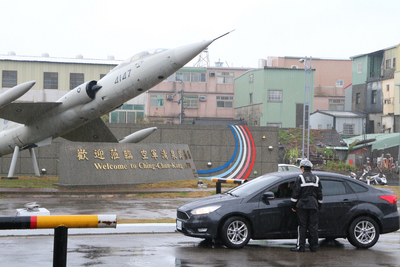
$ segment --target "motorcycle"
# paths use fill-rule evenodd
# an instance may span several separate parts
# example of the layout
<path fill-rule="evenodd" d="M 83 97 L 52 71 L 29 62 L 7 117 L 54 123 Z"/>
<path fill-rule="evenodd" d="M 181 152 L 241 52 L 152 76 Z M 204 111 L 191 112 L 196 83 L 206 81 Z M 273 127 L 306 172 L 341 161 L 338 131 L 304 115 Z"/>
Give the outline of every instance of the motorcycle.
<path fill-rule="evenodd" d="M 365 169 L 364 168 L 363 173 L 358 179 L 356 173 L 352 172 L 350 173 L 350 177 L 358 180 L 371 185 L 387 185 L 387 180 L 385 175 L 382 171 L 378 173 L 371 173 L 367 170 Z"/>

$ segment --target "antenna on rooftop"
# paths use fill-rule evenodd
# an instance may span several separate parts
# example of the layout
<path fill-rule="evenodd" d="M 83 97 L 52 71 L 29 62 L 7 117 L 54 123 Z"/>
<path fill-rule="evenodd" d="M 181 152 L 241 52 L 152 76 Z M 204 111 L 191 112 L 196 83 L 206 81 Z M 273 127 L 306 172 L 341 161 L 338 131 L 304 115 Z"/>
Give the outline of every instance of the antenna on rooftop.
<path fill-rule="evenodd" d="M 194 65 L 194 67 L 209 67 L 210 63 L 209 57 L 208 48 L 205 48 L 199 55 L 198 60 Z"/>

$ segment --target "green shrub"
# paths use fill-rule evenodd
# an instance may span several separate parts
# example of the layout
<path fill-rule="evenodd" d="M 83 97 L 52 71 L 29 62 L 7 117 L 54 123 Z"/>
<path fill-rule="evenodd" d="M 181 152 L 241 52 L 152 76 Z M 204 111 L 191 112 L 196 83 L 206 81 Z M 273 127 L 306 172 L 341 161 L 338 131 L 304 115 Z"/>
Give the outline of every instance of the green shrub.
<path fill-rule="evenodd" d="M 324 170 L 331 171 L 357 171 L 357 167 L 354 166 L 349 164 L 344 163 L 340 161 L 337 162 L 333 161 L 327 161 L 327 163 L 324 167 Z"/>

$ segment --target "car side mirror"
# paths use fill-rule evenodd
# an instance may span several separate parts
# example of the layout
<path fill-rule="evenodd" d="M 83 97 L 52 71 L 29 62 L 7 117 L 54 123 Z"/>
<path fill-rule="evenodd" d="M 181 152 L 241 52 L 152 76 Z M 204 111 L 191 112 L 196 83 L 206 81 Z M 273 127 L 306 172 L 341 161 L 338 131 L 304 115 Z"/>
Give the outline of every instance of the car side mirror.
<path fill-rule="evenodd" d="M 271 200 L 275 198 L 275 196 L 273 192 L 269 191 L 268 192 L 264 192 L 263 195 L 263 199 L 266 200 Z"/>

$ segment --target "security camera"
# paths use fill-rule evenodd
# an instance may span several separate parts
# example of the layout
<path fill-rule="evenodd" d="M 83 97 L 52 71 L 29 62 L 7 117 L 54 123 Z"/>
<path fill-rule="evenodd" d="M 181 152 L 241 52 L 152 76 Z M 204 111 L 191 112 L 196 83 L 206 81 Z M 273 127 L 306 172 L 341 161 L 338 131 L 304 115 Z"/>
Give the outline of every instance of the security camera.
<path fill-rule="evenodd" d="M 299 62 L 302 63 L 304 62 L 304 59 L 300 59 Z"/>

